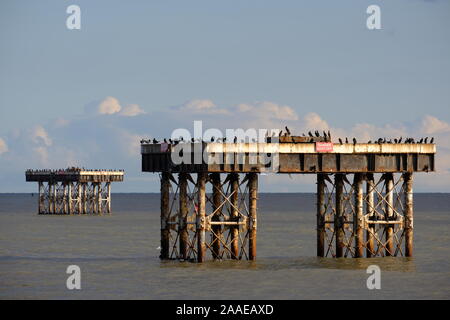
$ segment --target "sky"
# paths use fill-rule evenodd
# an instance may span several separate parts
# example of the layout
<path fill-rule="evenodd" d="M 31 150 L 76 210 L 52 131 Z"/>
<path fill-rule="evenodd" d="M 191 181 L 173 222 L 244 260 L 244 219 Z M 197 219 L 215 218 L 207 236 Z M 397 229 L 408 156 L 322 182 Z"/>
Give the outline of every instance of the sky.
<path fill-rule="evenodd" d="M 422 0 L 268 1 L 262 0 L 174 1 L 61 1 L 1 0 L 0 9 L 0 192 L 35 192 L 38 186 L 25 182 L 24 171 L 28 168 L 63 168 L 68 166 L 126 169 L 125 182 L 113 185 L 114 192 L 155 192 L 159 190 L 158 175 L 140 172 L 140 139 L 146 137 L 169 137 L 175 128 L 193 129 L 193 120 L 203 120 L 203 128 L 282 128 L 287 124 L 295 134 L 317 129 L 330 129 L 334 137 L 357 137 L 360 141 L 366 139 L 434 136 L 437 143 L 437 173 L 416 174 L 415 190 L 421 192 L 450 192 L 450 0 Z M 291 176 L 263 176 L 259 188 L 264 192 L 310 192 L 315 190 L 314 177 L 301 175 Z M 81 10 L 81 30 L 69 30 L 66 26 L 67 6 L 77 4 Z M 369 30 L 366 25 L 368 6 L 376 4 L 381 8 L 381 30 Z"/>

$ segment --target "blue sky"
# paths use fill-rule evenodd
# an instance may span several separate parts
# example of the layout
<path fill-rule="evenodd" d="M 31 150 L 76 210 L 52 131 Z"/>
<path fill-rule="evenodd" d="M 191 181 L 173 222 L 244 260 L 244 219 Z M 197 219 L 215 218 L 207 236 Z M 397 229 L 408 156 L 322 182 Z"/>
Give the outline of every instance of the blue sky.
<path fill-rule="evenodd" d="M 416 191 L 450 191 L 450 2 L 441 0 L 349 1 L 37 1 L 6 0 L 0 3 L 0 192 L 33 191 L 36 186 L 24 183 L 23 171 L 29 167 L 64 167 L 68 165 L 125 168 L 128 181 L 115 187 L 115 191 L 158 191 L 155 177 L 139 172 L 139 150 L 136 141 L 143 135 L 160 137 L 179 127 L 192 128 L 192 120 L 204 120 L 206 125 L 221 127 L 260 127 L 289 125 L 302 133 L 307 128 L 331 128 L 334 134 L 375 138 L 381 135 L 433 135 L 437 137 L 439 152 L 438 163 L 439 173 L 418 178 Z M 269 177 L 261 185 L 262 191 L 312 191 L 314 186 L 310 177 L 279 178 Z M 381 6 L 382 31 L 366 29 L 366 9 L 371 3 Z M 66 25 L 66 7 L 75 3 L 81 7 L 81 30 L 67 30 Z M 279 116 L 277 110 L 289 110 L 290 117 Z M 102 113 L 98 107 L 103 104 L 107 110 L 113 114 Z M 239 112 L 244 105 L 249 112 Z"/>

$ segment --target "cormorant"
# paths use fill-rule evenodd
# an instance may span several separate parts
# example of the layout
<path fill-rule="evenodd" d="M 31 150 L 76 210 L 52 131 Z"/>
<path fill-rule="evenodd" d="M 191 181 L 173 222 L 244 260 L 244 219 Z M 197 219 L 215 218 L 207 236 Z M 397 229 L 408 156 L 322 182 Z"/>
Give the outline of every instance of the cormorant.
<path fill-rule="evenodd" d="M 291 133 L 287 126 L 285 126 L 285 130 L 288 136 L 289 134 L 289 137 Z"/>

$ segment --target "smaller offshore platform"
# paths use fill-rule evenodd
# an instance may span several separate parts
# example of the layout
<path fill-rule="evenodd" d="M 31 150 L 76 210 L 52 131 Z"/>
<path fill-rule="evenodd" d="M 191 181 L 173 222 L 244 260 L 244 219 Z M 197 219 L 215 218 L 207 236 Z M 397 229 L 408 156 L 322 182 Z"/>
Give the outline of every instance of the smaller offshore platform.
<path fill-rule="evenodd" d="M 69 169 L 52 170 L 48 169 L 40 170 L 27 170 L 25 174 L 27 182 L 38 182 L 38 214 L 97 214 L 99 215 L 111 213 L 111 182 L 122 182 L 124 177 L 124 170 L 87 170 L 79 168 L 67 168 Z"/>

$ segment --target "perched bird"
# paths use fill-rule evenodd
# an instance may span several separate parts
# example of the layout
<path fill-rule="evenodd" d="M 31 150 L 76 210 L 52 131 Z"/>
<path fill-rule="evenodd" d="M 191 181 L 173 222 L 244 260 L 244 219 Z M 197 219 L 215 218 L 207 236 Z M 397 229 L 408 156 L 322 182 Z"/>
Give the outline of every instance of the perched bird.
<path fill-rule="evenodd" d="M 398 141 L 395 137 L 394 141 L 397 145 Z"/>
<path fill-rule="evenodd" d="M 172 144 L 173 142 L 173 140 L 169 138 L 169 143 Z"/>
<path fill-rule="evenodd" d="M 343 143 L 342 139 L 340 138 L 338 139 L 340 144 L 342 145 Z"/>
<path fill-rule="evenodd" d="M 167 143 L 167 141 L 165 137 L 164 139 L 164 143 Z"/>
<path fill-rule="evenodd" d="M 191 142 L 194 143 L 195 141 L 195 139 L 193 138 L 191 138 Z"/>
<path fill-rule="evenodd" d="M 434 142 L 434 137 L 432 137 L 430 141 L 430 144 L 433 144 Z"/>
<path fill-rule="evenodd" d="M 353 144 L 356 144 L 357 142 L 356 138 L 353 138 Z"/>
<path fill-rule="evenodd" d="M 227 138 L 225 136 L 223 139 L 224 144 L 226 142 Z"/>
<path fill-rule="evenodd" d="M 212 142 L 214 142 L 215 139 L 213 135 L 210 140 Z"/>
<path fill-rule="evenodd" d="M 279 133 L 279 137 L 283 136 L 282 135 L 283 130 L 280 130 Z"/>
<path fill-rule="evenodd" d="M 157 141 L 155 137 L 153 140 L 153 144 L 157 144 L 158 143 L 158 139 Z"/>
<path fill-rule="evenodd" d="M 372 144 L 372 141 L 370 140 L 369 139 L 368 144 Z"/>
<path fill-rule="evenodd" d="M 402 137 L 400 137 L 400 140 L 399 138 L 398 143 L 401 143 L 402 141 Z"/>
<path fill-rule="evenodd" d="M 345 143 L 349 143 L 348 138 L 346 136 Z"/>
<path fill-rule="evenodd" d="M 428 137 L 426 137 L 424 141 L 425 144 L 429 143 L 428 142 Z"/>
<path fill-rule="evenodd" d="M 313 137 L 313 133 L 312 135 L 311 131 L 309 131 L 308 134 L 310 137 Z"/>
<path fill-rule="evenodd" d="M 235 135 L 234 139 L 234 143 L 237 143 L 238 139 Z"/>
<path fill-rule="evenodd" d="M 316 130 L 315 133 L 316 137 L 320 137 L 320 135 L 319 131 Z"/>
<path fill-rule="evenodd" d="M 421 140 L 419 142 L 420 144 L 423 143 L 424 139 L 425 138 L 421 138 Z"/>
<path fill-rule="evenodd" d="M 291 133 L 288 127 L 286 126 L 285 125 L 285 130 L 288 136 L 289 134 L 289 137 Z"/>

